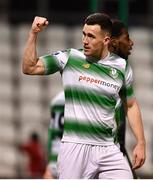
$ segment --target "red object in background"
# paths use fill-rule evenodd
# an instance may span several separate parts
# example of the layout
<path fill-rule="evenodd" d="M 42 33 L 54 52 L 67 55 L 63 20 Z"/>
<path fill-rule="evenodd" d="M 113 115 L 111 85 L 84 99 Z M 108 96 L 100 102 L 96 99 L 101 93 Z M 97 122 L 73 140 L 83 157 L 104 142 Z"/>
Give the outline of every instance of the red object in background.
<path fill-rule="evenodd" d="M 20 146 L 21 150 L 27 153 L 27 154 L 29 158 L 29 166 L 28 168 L 30 172 L 31 176 L 31 178 L 42 178 L 45 170 L 46 164 L 46 158 L 44 149 L 39 140 L 39 138 L 37 134 L 36 133 L 32 133 L 30 137 L 30 138 L 29 142 L 26 143 Z"/>

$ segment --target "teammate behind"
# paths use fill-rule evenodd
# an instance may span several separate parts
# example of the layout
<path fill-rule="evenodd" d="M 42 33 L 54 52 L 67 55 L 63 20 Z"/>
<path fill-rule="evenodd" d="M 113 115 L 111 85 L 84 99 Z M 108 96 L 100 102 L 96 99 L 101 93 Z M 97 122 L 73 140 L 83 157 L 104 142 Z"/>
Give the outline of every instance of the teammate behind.
<path fill-rule="evenodd" d="M 48 144 L 49 162 L 46 168 L 46 170 L 44 174 L 44 178 L 47 179 L 53 179 L 57 178 L 57 158 L 59 151 L 60 144 L 63 132 L 64 118 L 64 105 L 65 103 L 64 92 L 59 92 L 52 100 L 50 106 L 51 115 L 50 124 L 48 131 Z"/>
<path fill-rule="evenodd" d="M 133 41 L 130 39 L 127 27 L 126 26 L 123 22 L 117 19 L 113 19 L 112 22 L 113 27 L 112 30 L 112 34 L 110 46 L 110 50 L 114 53 L 127 60 L 129 55 L 131 54 L 132 47 L 133 45 Z M 116 111 L 117 130 L 116 137 L 116 142 L 119 142 L 120 148 L 124 155 L 125 156 L 126 156 L 132 171 L 134 179 L 135 178 L 137 178 L 136 174 L 133 168 L 132 169 L 132 164 L 131 162 L 128 154 L 125 147 L 125 143 L 126 125 L 126 115 L 123 102 L 124 102 L 124 97 L 126 96 L 122 90 L 121 89 L 120 94 L 122 101 L 121 105 Z"/>

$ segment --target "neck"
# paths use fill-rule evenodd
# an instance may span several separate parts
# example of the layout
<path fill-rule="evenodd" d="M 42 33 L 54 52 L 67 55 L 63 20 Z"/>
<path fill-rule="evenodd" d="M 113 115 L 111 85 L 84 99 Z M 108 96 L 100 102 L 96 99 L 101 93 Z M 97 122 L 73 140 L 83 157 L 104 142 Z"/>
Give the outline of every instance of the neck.
<path fill-rule="evenodd" d="M 88 60 L 88 61 L 93 62 L 98 62 L 99 60 L 103 60 L 106 56 L 107 58 L 107 55 L 111 52 L 107 49 L 104 49 L 101 55 L 101 56 L 94 57 L 92 56 L 87 56 Z"/>
<path fill-rule="evenodd" d="M 101 58 L 102 59 L 103 59 L 109 54 L 109 50 L 105 48 L 102 53 Z"/>

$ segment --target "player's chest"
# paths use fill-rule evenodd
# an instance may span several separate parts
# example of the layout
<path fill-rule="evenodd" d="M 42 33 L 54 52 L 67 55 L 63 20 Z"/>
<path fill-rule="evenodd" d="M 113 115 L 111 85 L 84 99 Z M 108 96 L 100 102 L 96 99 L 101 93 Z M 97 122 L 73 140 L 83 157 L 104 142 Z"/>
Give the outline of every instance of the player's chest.
<path fill-rule="evenodd" d="M 73 64 L 69 64 L 65 70 L 63 74 L 63 76 L 64 84 L 68 86 L 73 86 L 77 88 L 79 85 L 79 87 L 91 89 L 98 90 L 112 91 L 113 94 L 119 91 L 123 83 L 123 76 L 119 69 L 109 66 L 98 64 L 94 64 L 86 62 L 78 62 L 80 63 Z"/>

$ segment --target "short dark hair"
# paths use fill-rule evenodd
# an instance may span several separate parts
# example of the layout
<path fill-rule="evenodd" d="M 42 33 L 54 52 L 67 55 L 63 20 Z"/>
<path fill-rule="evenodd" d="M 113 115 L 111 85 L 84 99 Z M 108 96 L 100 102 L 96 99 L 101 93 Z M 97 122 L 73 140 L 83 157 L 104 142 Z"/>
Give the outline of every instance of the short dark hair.
<path fill-rule="evenodd" d="M 122 35 L 122 31 L 123 29 L 127 29 L 126 25 L 120 20 L 118 19 L 113 19 L 112 22 L 112 37 L 120 37 L 118 36 Z"/>
<path fill-rule="evenodd" d="M 97 24 L 100 25 L 101 29 L 107 32 L 109 32 L 110 36 L 112 33 L 112 22 L 109 16 L 110 15 L 108 15 L 104 13 L 96 13 L 92 14 L 88 16 L 87 17 L 85 20 L 85 24 L 89 25 L 93 25 Z"/>

